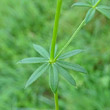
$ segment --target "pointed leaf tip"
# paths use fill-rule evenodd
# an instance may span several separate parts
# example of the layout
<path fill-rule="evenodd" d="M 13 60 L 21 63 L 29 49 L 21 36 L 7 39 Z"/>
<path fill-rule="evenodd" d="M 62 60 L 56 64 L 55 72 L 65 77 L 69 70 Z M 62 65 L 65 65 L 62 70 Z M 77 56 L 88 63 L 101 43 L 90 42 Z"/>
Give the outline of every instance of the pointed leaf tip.
<path fill-rule="evenodd" d="M 26 64 L 29 63 L 41 63 L 48 62 L 48 59 L 47 58 L 37 57 L 31 57 L 29 58 L 25 58 L 19 61 L 18 63 Z"/>
<path fill-rule="evenodd" d="M 96 9 L 105 16 L 109 19 L 110 19 L 110 7 L 102 6 L 98 6 Z"/>
<path fill-rule="evenodd" d="M 76 49 L 78 50 L 74 50 L 63 54 L 57 59 L 63 59 L 71 57 L 78 54 L 82 52 L 84 52 L 84 50 L 80 49 Z"/>
<path fill-rule="evenodd" d="M 39 45 L 33 44 L 34 49 L 42 56 L 46 58 L 49 58 L 49 54 L 46 49 Z"/>
<path fill-rule="evenodd" d="M 88 3 L 82 2 L 77 2 L 75 3 L 71 6 L 75 6 L 84 7 L 90 7 L 92 6 Z"/>
<path fill-rule="evenodd" d="M 26 83 L 25 88 L 26 88 L 30 85 L 42 75 L 47 69 L 49 65 L 48 64 L 44 64 L 40 66 L 30 77 Z"/>
<path fill-rule="evenodd" d="M 91 21 L 95 14 L 95 12 L 96 10 L 92 8 L 90 9 L 89 10 L 86 15 L 85 20 L 85 22 L 86 24 Z"/>
<path fill-rule="evenodd" d="M 88 72 L 81 66 L 77 64 L 73 64 L 68 62 L 62 61 L 58 61 L 57 63 L 61 66 L 65 68 L 73 70 L 78 72 L 85 73 L 87 74 Z"/>
<path fill-rule="evenodd" d="M 58 67 L 59 73 L 71 84 L 74 86 L 76 86 L 76 83 L 72 76 L 63 68 L 59 66 Z"/>
<path fill-rule="evenodd" d="M 49 84 L 51 89 L 53 93 L 56 93 L 56 91 L 58 87 L 59 76 L 58 75 L 58 70 L 56 66 L 56 64 L 52 64 L 51 66 L 50 64 L 49 71 Z"/>

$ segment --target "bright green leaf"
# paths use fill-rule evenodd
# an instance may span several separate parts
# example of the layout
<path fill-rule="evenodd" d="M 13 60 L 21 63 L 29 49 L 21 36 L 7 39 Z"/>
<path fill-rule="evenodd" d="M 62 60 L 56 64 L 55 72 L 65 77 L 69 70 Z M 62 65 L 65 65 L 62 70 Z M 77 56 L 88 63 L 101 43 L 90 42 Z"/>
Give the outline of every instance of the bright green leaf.
<path fill-rule="evenodd" d="M 44 48 L 39 45 L 33 44 L 34 49 L 42 56 L 48 58 L 49 58 L 49 54 Z"/>
<path fill-rule="evenodd" d="M 56 91 L 58 87 L 58 72 L 57 68 L 55 64 L 51 64 L 53 65 L 50 65 L 49 70 L 49 83 L 50 87 L 54 94 L 55 92 L 56 94 Z"/>
<path fill-rule="evenodd" d="M 82 2 L 78 2 L 76 3 L 75 3 L 71 6 L 75 6 L 86 7 L 91 7 L 91 5 L 87 3 Z"/>
<path fill-rule="evenodd" d="M 58 66 L 59 73 L 71 84 L 75 86 L 76 86 L 76 83 L 72 76 L 64 69 L 62 67 Z"/>
<path fill-rule="evenodd" d="M 85 50 L 78 49 L 76 50 L 74 50 L 63 54 L 57 59 L 63 59 L 71 57 L 80 53 L 84 51 Z"/>
<path fill-rule="evenodd" d="M 48 64 L 44 64 L 41 66 L 32 74 L 27 82 L 25 87 L 28 87 L 30 85 L 42 75 L 47 69 L 49 65 Z"/>
<path fill-rule="evenodd" d="M 83 73 L 87 73 L 87 72 L 84 68 L 77 64 L 73 64 L 63 61 L 58 61 L 57 63 L 61 66 L 68 69 L 73 69 L 71 70 L 77 71 Z"/>
<path fill-rule="evenodd" d="M 30 63 L 39 63 L 48 62 L 48 59 L 40 57 L 32 57 L 30 58 L 26 58 L 19 61 L 18 63 L 23 63 L 21 64 Z"/>
<path fill-rule="evenodd" d="M 89 21 L 91 21 L 95 14 L 95 9 L 91 8 L 91 10 L 90 8 L 86 15 L 85 20 L 86 25 Z"/>
<path fill-rule="evenodd" d="M 106 17 L 110 19 L 110 9 L 105 9 L 103 6 L 102 8 L 100 7 L 95 8 L 101 13 L 106 16 Z"/>

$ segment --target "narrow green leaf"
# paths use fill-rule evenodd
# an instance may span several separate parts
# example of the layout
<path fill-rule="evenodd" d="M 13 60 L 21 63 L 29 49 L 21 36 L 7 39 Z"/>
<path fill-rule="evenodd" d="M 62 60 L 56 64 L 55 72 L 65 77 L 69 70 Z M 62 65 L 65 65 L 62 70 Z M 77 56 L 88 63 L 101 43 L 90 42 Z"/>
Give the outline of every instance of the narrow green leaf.
<path fill-rule="evenodd" d="M 53 93 L 56 93 L 56 91 L 58 87 L 58 72 L 57 68 L 55 64 L 51 64 L 53 65 L 50 65 L 49 70 L 49 84 L 51 89 Z"/>
<path fill-rule="evenodd" d="M 110 6 L 102 5 L 98 5 L 97 8 L 106 9 L 106 10 L 110 10 Z"/>
<path fill-rule="evenodd" d="M 92 0 L 92 3 L 95 5 L 98 1 L 99 0 Z"/>
<path fill-rule="evenodd" d="M 107 17 L 109 20 L 110 18 L 110 9 L 105 9 L 103 6 L 102 8 L 100 7 L 95 8 L 101 13 Z"/>
<path fill-rule="evenodd" d="M 39 45 L 33 44 L 34 49 L 42 56 L 48 58 L 49 58 L 49 54 L 44 48 Z"/>
<path fill-rule="evenodd" d="M 55 53 L 54 58 L 57 54 L 58 46 L 56 43 L 55 48 Z"/>
<path fill-rule="evenodd" d="M 59 73 L 71 84 L 75 86 L 76 86 L 76 83 L 72 76 L 64 69 L 60 66 L 58 66 Z"/>
<path fill-rule="evenodd" d="M 57 63 L 61 66 L 68 69 L 73 69 L 71 70 L 77 71 L 83 73 L 87 73 L 87 72 L 84 68 L 77 64 L 73 64 L 63 61 L 58 61 Z"/>
<path fill-rule="evenodd" d="M 32 57 L 30 58 L 26 58 L 19 61 L 18 63 L 23 63 L 21 64 L 30 63 L 39 63 L 48 62 L 48 59 L 40 57 Z"/>
<path fill-rule="evenodd" d="M 77 2 L 75 3 L 71 6 L 75 6 L 86 7 L 91 7 L 91 5 L 87 3 L 81 2 Z"/>
<path fill-rule="evenodd" d="M 29 86 L 30 85 L 42 75 L 47 69 L 49 65 L 48 64 L 44 64 L 38 68 L 30 77 L 27 82 L 25 88 Z"/>
<path fill-rule="evenodd" d="M 91 8 L 91 10 L 90 8 L 86 15 L 85 20 L 86 25 L 89 21 L 91 21 L 95 14 L 95 9 Z"/>
<path fill-rule="evenodd" d="M 95 5 L 96 4 L 98 0 L 89 0 L 89 2 L 93 5 Z"/>
<path fill-rule="evenodd" d="M 76 50 L 74 50 L 63 54 L 57 59 L 63 59 L 71 57 L 80 53 L 84 51 L 85 50 L 78 49 Z"/>

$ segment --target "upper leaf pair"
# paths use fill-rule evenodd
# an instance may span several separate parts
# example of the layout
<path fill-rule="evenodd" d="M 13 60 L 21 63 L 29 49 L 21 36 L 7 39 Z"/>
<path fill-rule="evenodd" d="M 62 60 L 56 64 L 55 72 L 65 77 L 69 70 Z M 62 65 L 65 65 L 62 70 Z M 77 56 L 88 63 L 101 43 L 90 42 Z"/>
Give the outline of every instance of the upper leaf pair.
<path fill-rule="evenodd" d="M 76 6 L 85 7 L 89 7 L 90 8 L 87 13 L 85 18 L 85 22 L 86 24 L 90 21 L 91 21 L 95 14 L 96 10 L 103 14 L 105 16 L 110 19 L 110 6 L 103 5 L 99 5 L 98 1 L 99 2 L 98 0 L 90 0 L 87 2 L 78 2 L 73 4 L 72 6 Z"/>

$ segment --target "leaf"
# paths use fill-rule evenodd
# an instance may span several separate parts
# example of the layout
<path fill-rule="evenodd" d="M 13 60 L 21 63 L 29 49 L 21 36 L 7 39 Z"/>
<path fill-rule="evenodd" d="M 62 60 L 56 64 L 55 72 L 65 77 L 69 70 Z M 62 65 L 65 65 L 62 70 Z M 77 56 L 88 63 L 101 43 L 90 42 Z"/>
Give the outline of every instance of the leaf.
<path fill-rule="evenodd" d="M 71 6 L 75 6 L 86 7 L 91 7 L 91 5 L 87 3 L 81 2 L 77 2 L 75 3 Z"/>
<path fill-rule="evenodd" d="M 59 73 L 71 84 L 75 86 L 76 86 L 76 83 L 72 76 L 64 69 L 62 67 L 58 66 Z"/>
<path fill-rule="evenodd" d="M 23 63 L 21 64 L 30 63 L 39 63 L 48 62 L 48 59 L 40 57 L 32 57 L 30 58 L 26 58 L 19 61 L 18 63 Z"/>
<path fill-rule="evenodd" d="M 49 70 L 49 84 L 51 89 L 53 93 L 56 93 L 58 86 L 58 71 L 55 64 L 51 64 L 53 65 L 50 65 Z"/>
<path fill-rule="evenodd" d="M 44 48 L 39 45 L 33 44 L 34 49 L 42 56 L 48 58 L 49 58 L 49 54 Z"/>
<path fill-rule="evenodd" d="M 102 5 L 98 5 L 97 8 L 102 8 L 103 9 L 110 10 L 110 6 Z"/>
<path fill-rule="evenodd" d="M 55 48 L 55 53 L 54 58 L 57 54 L 58 46 L 56 43 Z"/>
<path fill-rule="evenodd" d="M 71 57 L 80 53 L 84 51 L 85 50 L 78 49 L 76 50 L 74 50 L 63 54 L 57 59 L 63 59 Z"/>
<path fill-rule="evenodd" d="M 73 69 L 71 70 L 77 71 L 83 73 L 87 73 L 87 72 L 84 68 L 77 64 L 73 64 L 63 61 L 58 61 L 57 63 L 61 66 L 68 69 Z"/>
<path fill-rule="evenodd" d="M 89 0 L 89 3 L 90 1 L 92 5 L 95 5 L 96 4 L 98 0 Z"/>
<path fill-rule="evenodd" d="M 30 85 L 42 75 L 47 69 L 49 65 L 48 64 L 44 64 L 42 65 L 31 75 L 26 84 L 25 88 L 26 88 Z"/>
<path fill-rule="evenodd" d="M 95 14 L 95 9 L 91 8 L 91 10 L 90 8 L 86 15 L 85 20 L 86 25 L 89 21 L 91 21 Z"/>
<path fill-rule="evenodd" d="M 95 8 L 101 13 L 107 17 L 109 20 L 110 18 L 110 10 L 109 9 L 105 9 L 103 6 L 102 8 L 100 7 Z M 106 8 L 107 8 L 107 7 L 106 6 Z"/>

